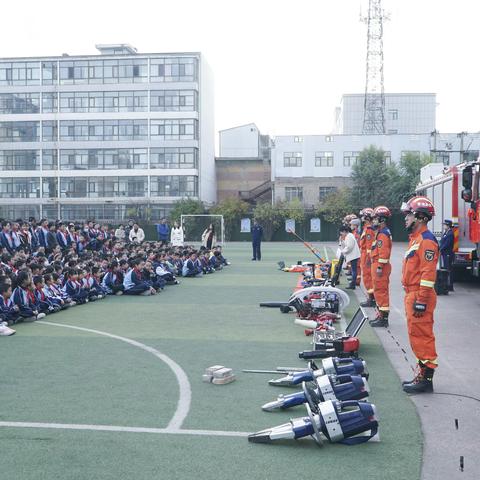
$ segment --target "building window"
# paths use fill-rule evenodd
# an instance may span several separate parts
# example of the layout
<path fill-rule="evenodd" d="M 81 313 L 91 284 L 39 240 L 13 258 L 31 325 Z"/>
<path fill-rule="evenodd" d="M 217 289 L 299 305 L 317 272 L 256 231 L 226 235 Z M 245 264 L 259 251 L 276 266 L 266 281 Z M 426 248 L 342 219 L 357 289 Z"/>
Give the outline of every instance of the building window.
<path fill-rule="evenodd" d="M 197 63 L 197 59 L 192 57 L 168 57 L 164 58 L 152 58 L 150 62 L 150 78 L 151 82 L 192 82 L 197 80 L 197 74 L 198 68 Z"/>
<path fill-rule="evenodd" d="M 152 176 L 150 184 L 151 197 L 189 197 L 198 196 L 198 176 Z"/>
<path fill-rule="evenodd" d="M 58 77 L 57 66 L 57 62 L 42 62 L 42 85 L 50 85 L 57 84 Z"/>
<path fill-rule="evenodd" d="M 320 186 L 319 189 L 319 201 L 321 202 L 325 200 L 325 198 L 336 191 L 337 191 L 337 188 L 335 187 L 324 187 Z"/>
<path fill-rule="evenodd" d="M 0 142 L 35 142 L 39 141 L 39 122 L 0 122 Z"/>
<path fill-rule="evenodd" d="M 151 139 L 176 140 L 193 140 L 198 138 L 198 121 L 195 119 L 160 119 L 156 120 L 151 120 Z"/>
<path fill-rule="evenodd" d="M 303 137 L 297 136 L 294 137 L 294 142 L 297 143 L 302 143 L 303 141 Z"/>
<path fill-rule="evenodd" d="M 49 149 L 51 150 L 43 150 L 42 153 L 42 170 L 57 170 L 58 168 L 58 150 L 54 149 Z"/>
<path fill-rule="evenodd" d="M 334 137 L 330 135 L 326 135 L 328 136 L 325 136 L 324 141 L 325 139 L 325 142 L 329 143 L 333 142 Z"/>
<path fill-rule="evenodd" d="M 0 114 L 17 114 L 40 113 L 40 93 L 2 93 L 0 96 Z"/>
<path fill-rule="evenodd" d="M 42 140 L 45 141 L 54 141 L 54 142 L 58 141 L 58 122 L 56 121 L 42 121 Z"/>
<path fill-rule="evenodd" d="M 44 177 L 42 183 L 42 198 L 58 198 L 58 181 L 57 177 Z"/>
<path fill-rule="evenodd" d="M 388 116 L 390 120 L 398 120 L 398 110 L 396 109 L 390 109 L 392 110 L 388 110 Z"/>
<path fill-rule="evenodd" d="M 315 152 L 315 166 L 318 167 L 331 167 L 334 165 L 334 161 L 333 152 Z"/>
<path fill-rule="evenodd" d="M 0 178 L 0 198 L 40 198 L 40 178 Z"/>
<path fill-rule="evenodd" d="M 285 197 L 287 201 L 291 201 L 295 199 L 300 200 L 298 201 L 303 201 L 303 187 L 285 187 Z"/>
<path fill-rule="evenodd" d="M 398 130 L 396 129 L 389 129 L 387 133 L 390 135 L 393 134 L 398 134 Z"/>
<path fill-rule="evenodd" d="M 148 81 L 148 63 L 147 59 L 127 59 L 118 60 L 64 61 L 60 61 L 60 84 L 97 84 L 104 83 L 108 84 L 115 83 L 139 83 Z"/>
<path fill-rule="evenodd" d="M 443 151 L 441 152 L 436 152 L 435 155 L 435 161 L 439 163 L 443 163 L 446 167 L 447 166 L 450 164 L 450 153 L 448 152 Z"/>
<path fill-rule="evenodd" d="M 60 150 L 60 166 L 61 170 L 106 170 L 129 169 L 144 169 L 148 168 L 148 156 L 147 149 L 74 149 L 70 150 Z"/>
<path fill-rule="evenodd" d="M 148 137 L 148 129 L 147 120 L 76 120 L 72 121 L 60 121 L 60 140 L 67 141 L 81 141 L 124 140 L 146 140 Z"/>
<path fill-rule="evenodd" d="M 197 168 L 198 158 L 198 148 L 151 148 L 150 155 L 150 168 L 155 169 L 185 168 L 189 168 L 193 169 Z"/>
<path fill-rule="evenodd" d="M 64 92 L 60 93 L 60 111 L 67 113 L 78 113 L 89 112 L 93 113 L 100 112 L 125 112 L 148 111 L 148 92 L 144 91 L 107 91 L 105 92 Z"/>
<path fill-rule="evenodd" d="M 300 152 L 284 152 L 283 156 L 284 160 L 284 167 L 301 167 L 302 165 L 302 153 Z"/>
<path fill-rule="evenodd" d="M 154 91 L 156 90 L 150 92 L 151 98 L 151 111 L 197 111 L 197 92 L 193 90 L 164 90 Z"/>
<path fill-rule="evenodd" d="M 40 170 L 40 156 L 38 150 L 0 150 L 0 171 L 35 170 Z"/>
<path fill-rule="evenodd" d="M 5 86 L 16 85 L 26 86 L 27 85 L 40 85 L 40 62 L 2 62 L 0 65 L 0 86 L 5 85 Z"/>
<path fill-rule="evenodd" d="M 384 151 L 384 161 L 385 165 L 391 165 L 392 161 L 391 156 L 391 151 Z"/>
<path fill-rule="evenodd" d="M 117 197 L 143 197 L 147 196 L 148 190 L 148 177 L 144 176 L 134 177 L 123 176 L 103 177 L 95 177 L 67 177 L 61 178 L 60 185 L 60 196 L 63 198 L 94 198 Z"/>
<path fill-rule="evenodd" d="M 343 162 L 343 166 L 350 167 L 357 164 L 359 155 L 360 155 L 360 152 L 356 151 L 351 151 L 347 152 L 344 152 Z"/>

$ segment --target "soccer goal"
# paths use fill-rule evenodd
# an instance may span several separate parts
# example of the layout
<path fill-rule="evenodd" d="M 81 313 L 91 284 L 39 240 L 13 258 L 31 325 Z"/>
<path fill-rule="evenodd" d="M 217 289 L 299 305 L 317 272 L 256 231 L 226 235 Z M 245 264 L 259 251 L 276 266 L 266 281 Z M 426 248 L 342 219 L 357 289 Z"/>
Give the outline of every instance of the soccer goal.
<path fill-rule="evenodd" d="M 214 228 L 216 239 L 216 244 L 225 245 L 225 232 L 223 215 L 215 215 L 201 214 L 195 215 L 181 215 L 181 222 L 184 232 L 184 237 L 185 243 L 202 243 L 202 233 L 212 224 Z"/>

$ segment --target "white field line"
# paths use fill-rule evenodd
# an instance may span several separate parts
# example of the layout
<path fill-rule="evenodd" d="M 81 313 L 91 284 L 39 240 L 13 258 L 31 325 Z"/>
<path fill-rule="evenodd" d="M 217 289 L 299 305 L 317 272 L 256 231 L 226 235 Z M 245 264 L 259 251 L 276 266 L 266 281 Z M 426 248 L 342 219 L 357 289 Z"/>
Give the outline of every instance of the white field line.
<path fill-rule="evenodd" d="M 168 365 L 176 377 L 179 387 L 179 397 L 176 410 L 166 429 L 158 429 L 161 430 L 174 430 L 180 428 L 189 412 L 191 401 L 191 387 L 187 376 L 184 370 L 174 361 L 169 357 L 154 348 L 137 341 L 124 337 L 97 330 L 69 325 L 45 321 L 37 321 L 36 324 L 48 325 L 72 329 L 92 333 L 121 341 L 141 349 L 153 355 Z"/>
<path fill-rule="evenodd" d="M 0 421 L 0 428 L 32 428 L 49 429 L 72 430 L 95 431 L 120 432 L 137 433 L 164 434 L 186 435 L 207 436 L 236 437 L 245 437 L 249 435 L 249 432 L 227 431 L 205 430 L 197 430 L 174 428 L 169 427 L 165 428 L 131 427 L 125 426 L 103 425 L 75 424 L 46 423 L 32 422 L 16 422 Z"/>

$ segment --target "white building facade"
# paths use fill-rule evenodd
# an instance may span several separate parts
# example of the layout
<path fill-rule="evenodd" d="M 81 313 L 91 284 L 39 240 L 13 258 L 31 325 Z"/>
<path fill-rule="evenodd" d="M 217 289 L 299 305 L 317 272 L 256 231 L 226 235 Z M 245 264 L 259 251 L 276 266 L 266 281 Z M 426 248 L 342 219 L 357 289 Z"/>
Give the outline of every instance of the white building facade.
<path fill-rule="evenodd" d="M 316 205 L 328 195 L 337 189 L 351 184 L 350 177 L 353 165 L 355 165 L 362 150 L 371 146 L 381 148 L 385 153 L 385 163 L 398 162 L 408 153 L 429 154 L 433 161 L 448 165 L 454 165 L 466 160 L 477 159 L 480 149 L 480 134 L 469 134 L 464 132 L 457 134 L 442 134 L 434 131 L 430 134 L 354 135 L 325 135 L 293 136 L 276 136 L 274 142 L 275 146 L 272 150 L 272 165 L 273 201 L 280 201 L 298 199 L 306 206 Z"/>
<path fill-rule="evenodd" d="M 385 133 L 390 135 L 397 134 L 424 134 L 432 132 L 436 129 L 436 94 L 432 93 L 387 93 L 385 97 Z M 341 104 L 336 110 L 334 132 L 338 134 L 355 135 L 362 134 L 364 114 L 364 94 L 344 94 L 341 100 Z"/>
<path fill-rule="evenodd" d="M 26 218 L 30 216 L 79 220 L 90 218 L 121 221 L 133 216 L 156 220 L 166 215 L 176 200 L 187 197 L 213 203 L 216 199 L 214 136 L 213 82 L 209 67 L 201 53 L 164 53 L 141 54 L 128 45 L 98 45 L 100 55 L 0 59 L 0 217 L 9 219 Z"/>

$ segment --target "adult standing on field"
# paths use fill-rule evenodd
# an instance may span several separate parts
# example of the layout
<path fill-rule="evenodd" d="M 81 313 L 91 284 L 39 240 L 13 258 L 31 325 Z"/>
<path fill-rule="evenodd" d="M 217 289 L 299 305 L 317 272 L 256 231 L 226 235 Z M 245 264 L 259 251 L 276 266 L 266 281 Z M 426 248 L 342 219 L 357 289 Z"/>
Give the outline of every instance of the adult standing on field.
<path fill-rule="evenodd" d="M 427 197 L 414 197 L 401 206 L 401 210 L 405 216 L 405 226 L 410 236 L 408 248 L 404 258 L 402 273 L 402 282 L 405 292 L 405 308 L 408 332 L 411 348 L 417 359 L 418 363 L 417 375 L 410 381 L 403 382 L 403 390 L 409 394 L 433 392 L 433 376 L 438 363 L 433 328 L 434 320 L 433 315 L 436 305 L 437 298 L 435 290 L 436 271 L 439 254 L 439 248 L 437 240 L 430 230 L 426 226 L 435 214 L 434 206 Z"/>
<path fill-rule="evenodd" d="M 170 238 L 170 228 L 167 222 L 166 218 L 162 218 L 160 223 L 155 225 L 157 226 L 156 227 L 158 238 L 162 245 L 166 245 L 169 242 Z"/>
<path fill-rule="evenodd" d="M 179 225 L 177 221 L 175 221 L 172 228 L 171 229 L 171 234 L 170 239 L 172 246 L 177 247 L 179 246 L 182 247 L 184 246 L 184 233 L 183 226 Z"/>
<path fill-rule="evenodd" d="M 263 229 L 255 219 L 254 224 L 252 228 L 252 244 L 253 254 L 252 261 L 261 261 L 261 243 L 263 235 Z"/>
<path fill-rule="evenodd" d="M 350 227 L 346 226 L 342 226 L 340 229 L 340 237 L 341 239 L 340 250 L 344 257 L 346 262 L 351 264 L 351 274 L 352 278 L 350 284 L 347 288 L 352 290 L 356 288 L 357 273 L 358 262 L 360 257 L 360 250 L 356 239 L 354 235 L 351 231 Z"/>

